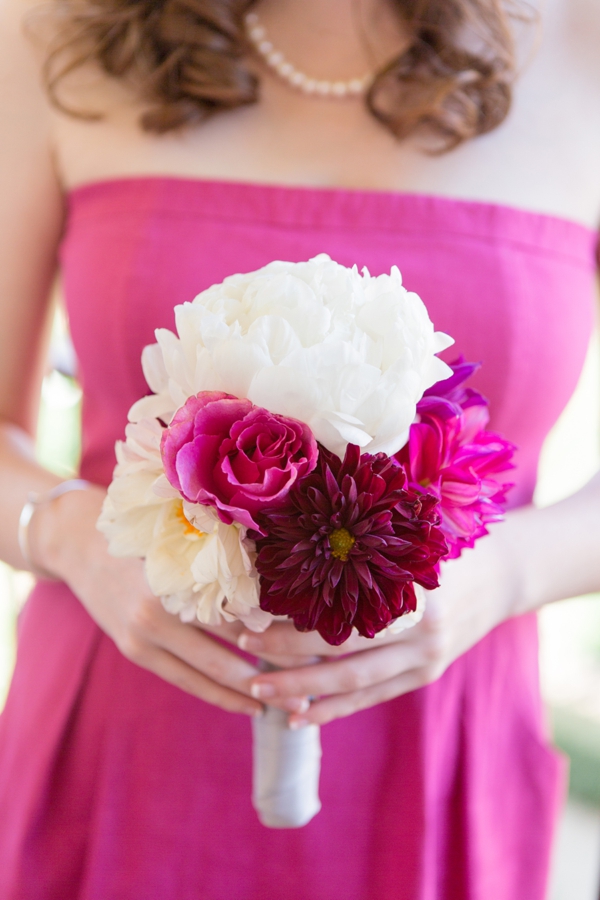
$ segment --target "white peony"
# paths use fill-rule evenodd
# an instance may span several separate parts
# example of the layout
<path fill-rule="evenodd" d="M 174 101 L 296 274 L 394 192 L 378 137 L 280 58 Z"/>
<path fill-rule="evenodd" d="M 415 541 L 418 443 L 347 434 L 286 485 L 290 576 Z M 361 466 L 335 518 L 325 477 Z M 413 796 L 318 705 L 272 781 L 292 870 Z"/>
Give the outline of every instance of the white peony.
<path fill-rule="evenodd" d="M 304 421 L 323 445 L 342 458 L 348 443 L 358 444 L 364 452 L 393 454 L 403 446 L 415 416 L 416 404 L 428 387 L 452 374 L 450 368 L 435 355 L 453 343 L 451 337 L 435 331 L 421 298 L 404 288 L 398 268 L 378 277 L 343 267 L 322 254 L 305 263 L 274 262 L 253 273 L 232 276 L 198 295 L 194 301 L 175 308 L 177 335 L 165 329 L 156 330 L 157 343 L 145 348 L 142 360 L 145 376 L 155 395 L 143 398 L 130 411 L 131 422 L 159 416 L 166 423 L 189 396 L 208 390 L 225 391 L 274 412 Z"/>
<path fill-rule="evenodd" d="M 246 537 L 246 529 L 238 524 L 227 525 L 220 521 L 212 509 L 183 501 L 166 479 L 160 454 L 161 424 L 150 418 L 126 426 L 126 441 L 117 443 L 117 466 L 97 526 L 108 539 L 110 553 L 116 556 L 144 557 L 146 577 L 151 591 L 161 598 L 166 609 L 179 615 L 183 621 L 199 620 L 202 624 L 215 625 L 240 619 L 252 630 L 263 631 L 273 618 L 259 608 L 259 581 L 254 565 L 255 544 Z"/>

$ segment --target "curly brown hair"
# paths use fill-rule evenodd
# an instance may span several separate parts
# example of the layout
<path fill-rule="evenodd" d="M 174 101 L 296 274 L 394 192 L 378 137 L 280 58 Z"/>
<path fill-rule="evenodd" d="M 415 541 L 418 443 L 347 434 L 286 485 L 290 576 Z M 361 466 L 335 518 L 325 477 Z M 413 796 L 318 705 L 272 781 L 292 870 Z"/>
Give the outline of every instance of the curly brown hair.
<path fill-rule="evenodd" d="M 58 39 L 47 58 L 44 77 L 53 103 L 65 110 L 58 88 L 65 76 L 92 59 L 110 76 L 122 80 L 131 80 L 146 108 L 139 121 L 144 130 L 161 133 L 200 121 L 217 112 L 258 101 L 259 81 L 245 64 L 251 50 L 244 30 L 244 17 L 254 0 L 54 0 L 54 7 L 62 16 Z M 425 127 L 439 139 L 438 150 L 449 150 L 468 139 L 494 129 L 504 120 L 510 108 L 515 68 L 514 38 L 510 20 L 519 15 L 511 0 L 393 0 L 411 41 L 409 47 L 378 73 L 365 99 L 369 111 L 400 139 Z M 68 109 L 71 114 L 95 119 L 94 114 Z"/>

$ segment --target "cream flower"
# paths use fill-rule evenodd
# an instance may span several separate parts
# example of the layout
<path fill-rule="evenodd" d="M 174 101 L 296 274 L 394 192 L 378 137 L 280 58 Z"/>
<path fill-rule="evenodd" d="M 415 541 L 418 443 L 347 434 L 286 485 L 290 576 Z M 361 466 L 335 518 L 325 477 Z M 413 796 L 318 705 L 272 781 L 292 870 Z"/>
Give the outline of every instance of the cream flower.
<path fill-rule="evenodd" d="M 435 355 L 453 343 L 451 338 L 435 330 L 421 299 L 404 288 L 398 268 L 393 268 L 390 275 L 373 276 L 340 266 L 324 254 L 304 263 L 274 262 L 251 274 L 235 275 L 201 293 L 194 301 L 175 308 L 177 335 L 165 329 L 156 330 L 157 344 L 145 348 L 142 361 L 146 378 L 155 395 L 143 398 L 130 410 L 130 421 L 156 416 L 167 422 L 188 397 L 202 391 L 219 390 L 250 400 L 256 405 L 306 423 L 320 443 L 342 458 L 348 443 L 358 444 L 363 452 L 394 454 L 405 444 L 419 398 L 428 387 L 452 374 L 450 368 Z"/>
<path fill-rule="evenodd" d="M 227 525 L 220 521 L 212 509 L 183 501 L 165 478 L 160 452 L 161 424 L 155 419 L 143 419 L 126 427 L 126 440 L 117 444 L 117 465 L 97 527 L 109 540 L 109 552 L 116 556 L 135 556 L 144 558 L 146 577 L 151 591 L 161 598 L 166 609 L 179 615 L 183 621 L 197 620 L 204 624 L 215 625 L 240 619 L 252 630 L 263 631 L 273 618 L 259 608 L 259 581 L 253 564 L 255 544 L 246 537 L 246 529 L 236 524 Z"/>

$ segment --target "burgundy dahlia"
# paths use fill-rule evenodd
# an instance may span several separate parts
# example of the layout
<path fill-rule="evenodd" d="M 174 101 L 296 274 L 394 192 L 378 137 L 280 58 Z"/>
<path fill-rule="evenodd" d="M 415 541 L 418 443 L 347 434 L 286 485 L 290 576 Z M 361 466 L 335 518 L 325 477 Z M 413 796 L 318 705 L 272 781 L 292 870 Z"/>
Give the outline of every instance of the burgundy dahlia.
<path fill-rule="evenodd" d="M 417 406 L 418 421 L 411 426 L 407 443 L 395 456 L 406 470 L 410 487 L 417 491 L 430 493 L 440 500 L 441 526 L 449 546 L 448 558 L 457 558 L 466 547 L 472 547 L 477 539 L 487 533 L 487 525 L 503 518 L 507 491 L 512 485 L 504 481 L 504 474 L 513 467 L 512 458 L 515 448 L 513 444 L 485 429 L 489 419 L 487 399 L 472 389 L 464 386 L 464 382 L 476 370 L 477 365 L 467 363 L 461 358 L 451 365 L 454 375 L 429 389 Z"/>
<path fill-rule="evenodd" d="M 260 518 L 266 536 L 257 536 L 257 569 L 261 577 L 260 607 L 273 614 L 290 616 L 299 631 L 317 630 L 328 643 L 338 646 L 349 637 L 354 626 L 361 635 L 371 638 L 398 617 L 415 609 L 414 581 L 430 590 L 438 585 L 437 565 L 448 549 L 439 526 L 438 499 L 407 489 L 405 470 L 394 460 L 383 454 L 361 456 L 358 446 L 349 445 L 343 462 L 321 446 L 316 470 L 291 487 L 287 508 L 263 514 Z"/>

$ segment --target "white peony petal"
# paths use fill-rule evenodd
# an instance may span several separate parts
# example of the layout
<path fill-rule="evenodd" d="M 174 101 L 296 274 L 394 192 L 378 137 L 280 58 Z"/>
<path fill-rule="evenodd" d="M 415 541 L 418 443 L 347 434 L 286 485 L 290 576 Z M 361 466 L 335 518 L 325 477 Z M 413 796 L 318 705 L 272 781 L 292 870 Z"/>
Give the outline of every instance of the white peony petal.
<path fill-rule="evenodd" d="M 453 338 L 446 334 L 442 332 L 434 332 L 434 353 L 439 353 L 448 348 L 454 345 L 455 342 Z"/>
<path fill-rule="evenodd" d="M 235 617 L 224 609 L 224 605 L 226 598 L 222 588 L 218 581 L 215 581 L 198 588 L 197 584 L 194 589 L 195 605 L 195 613 L 197 620 L 206 625 L 215 626 L 222 624 L 223 620 L 227 622 L 235 621 Z"/>
<path fill-rule="evenodd" d="M 193 387 L 183 386 L 174 378 L 169 378 L 169 393 L 173 406 L 177 409 L 184 405 L 187 399 L 195 393 Z"/>
<path fill-rule="evenodd" d="M 319 410 L 319 402 L 321 395 L 316 385 L 304 379 L 299 379 L 297 372 L 287 366 L 280 365 L 263 369 L 253 378 L 248 393 L 248 397 L 254 404 L 268 409 L 274 413 L 291 417 L 309 423 L 315 411 Z"/>
<path fill-rule="evenodd" d="M 155 479 L 155 474 L 144 469 L 136 470 L 130 469 L 127 473 L 114 479 L 107 491 L 116 516 L 130 510 L 138 510 L 145 506 L 160 506 L 164 501 L 157 497 L 152 489 Z"/>
<path fill-rule="evenodd" d="M 265 351 L 257 344 L 239 339 L 224 340 L 215 350 L 212 357 L 213 365 L 222 385 L 222 390 L 240 398 L 247 398 L 251 383 L 255 375 L 266 367 L 271 366 L 271 360 Z"/>
<path fill-rule="evenodd" d="M 169 422 L 177 407 L 168 393 L 160 393 L 162 394 L 145 396 L 132 405 L 128 413 L 129 422 L 136 423 L 145 418 L 150 418 L 161 419 L 162 421 Z"/>
<path fill-rule="evenodd" d="M 168 390 L 171 394 L 173 384 L 177 385 L 180 391 L 187 396 L 192 395 L 196 355 L 194 342 L 194 351 L 192 360 L 187 356 L 181 341 L 171 332 L 166 329 L 157 329 L 155 333 L 163 356 L 164 365 L 169 379 Z M 188 340 L 192 339 L 193 335 L 189 335 Z"/>
<path fill-rule="evenodd" d="M 248 330 L 248 337 L 264 349 L 265 358 L 272 364 L 278 365 L 291 353 L 301 349 L 302 345 L 299 337 L 289 322 L 284 317 L 273 315 L 264 315 L 253 321 Z"/>
<path fill-rule="evenodd" d="M 409 433 L 408 430 L 400 435 L 396 434 L 391 438 L 387 439 L 379 437 L 363 448 L 363 452 L 373 454 L 380 453 L 384 453 L 389 456 L 392 456 L 400 450 L 407 442 Z"/>
<path fill-rule="evenodd" d="M 184 500 L 183 507 L 185 515 L 189 522 L 197 529 L 208 534 L 212 534 L 217 531 L 220 521 L 214 509 L 200 504 L 194 504 Z"/>
<path fill-rule="evenodd" d="M 343 443 L 351 443 L 356 444 L 361 447 L 366 447 L 372 440 L 372 436 L 363 429 L 344 420 L 337 413 L 333 412 L 325 415 L 317 419 L 313 420 L 314 426 L 317 430 L 320 430 L 320 424 L 323 420 L 329 423 L 342 440 Z"/>
<path fill-rule="evenodd" d="M 158 394 L 166 390 L 168 378 L 161 350 L 158 344 L 153 344 L 145 347 L 142 352 L 142 367 L 145 378 L 151 390 L 156 394 Z"/>
<path fill-rule="evenodd" d="M 215 368 L 212 354 L 206 348 L 199 344 L 196 349 L 196 361 L 192 394 L 196 394 L 202 391 L 219 391 L 224 390 L 224 386 L 220 377 Z"/>
<path fill-rule="evenodd" d="M 156 596 L 164 596 L 193 588 L 194 580 L 191 571 L 191 564 L 198 554 L 198 547 L 203 541 L 182 541 L 179 534 L 161 534 L 155 539 L 146 553 L 145 562 L 145 573 L 150 588 Z"/>
<path fill-rule="evenodd" d="M 426 390 L 438 382 L 450 377 L 453 373 L 452 369 L 442 360 L 436 357 L 432 357 L 429 363 L 423 382 L 423 391 Z"/>
<path fill-rule="evenodd" d="M 257 607 L 253 608 L 250 608 L 248 612 L 239 616 L 240 619 L 249 630 L 258 633 L 262 633 L 271 625 L 273 618 L 270 614 Z"/>
<path fill-rule="evenodd" d="M 134 508 L 116 515 L 106 500 L 102 512 L 97 523 L 97 528 L 107 537 L 109 553 L 116 557 L 134 557 L 143 558 L 152 542 L 157 519 L 157 509 L 150 507 Z"/>
<path fill-rule="evenodd" d="M 159 498 L 171 500 L 181 498 L 179 491 L 171 485 L 164 473 L 161 473 L 154 481 L 151 487 L 152 492 Z"/>

